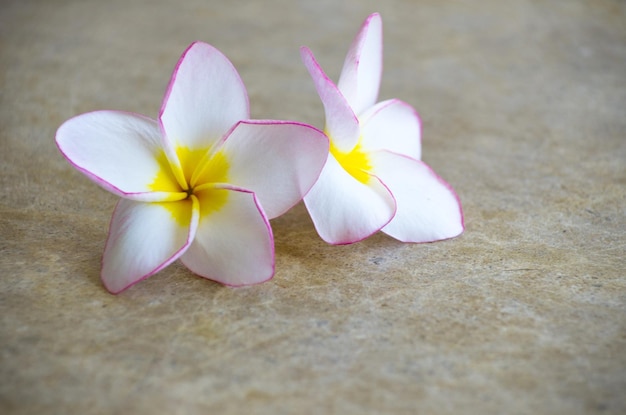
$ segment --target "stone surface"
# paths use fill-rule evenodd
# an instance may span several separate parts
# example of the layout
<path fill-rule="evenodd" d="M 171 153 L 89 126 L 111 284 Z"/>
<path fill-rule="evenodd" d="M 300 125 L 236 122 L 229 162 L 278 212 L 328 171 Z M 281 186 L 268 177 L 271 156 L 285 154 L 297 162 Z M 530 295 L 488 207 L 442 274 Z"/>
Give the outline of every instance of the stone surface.
<path fill-rule="evenodd" d="M 626 412 L 626 9 L 624 1 L 489 0 L 478 2 L 424 0 L 352 1 L 68 1 L 3 0 L 0 9 L 0 409 L 3 414 L 75 414 L 338 413 L 617 414 Z M 424 121 L 424 160 L 456 188 L 464 205 L 467 229 L 460 238 L 433 244 L 407 246 L 380 234 L 353 246 L 328 247 L 317 236 L 302 204 L 274 221 L 278 270 L 272 282 L 236 290 L 196 277 L 177 263 L 116 297 L 106 293 L 99 280 L 99 262 L 115 197 L 96 187 L 70 167 L 54 147 L 55 129 L 68 117 L 95 109 L 129 110 L 155 117 L 171 71 L 182 50 L 193 40 L 205 40 L 222 50 L 235 64 L 248 88 L 254 118 L 294 119 L 322 126 L 322 108 L 306 71 L 299 61 L 299 46 L 309 45 L 332 77 L 337 77 L 349 44 L 363 19 L 372 11 L 382 12 L 385 33 L 385 70 L 380 98 L 398 97 L 416 107 Z"/>

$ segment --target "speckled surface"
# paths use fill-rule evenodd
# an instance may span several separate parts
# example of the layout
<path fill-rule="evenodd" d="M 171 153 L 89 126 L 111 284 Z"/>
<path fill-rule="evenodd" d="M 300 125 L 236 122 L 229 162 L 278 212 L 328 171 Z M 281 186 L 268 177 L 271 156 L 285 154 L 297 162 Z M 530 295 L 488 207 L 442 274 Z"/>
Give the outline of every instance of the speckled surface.
<path fill-rule="evenodd" d="M 365 414 L 461 414 L 626 414 L 626 5 L 616 0 L 439 2 L 435 0 L 345 1 L 77 1 L 4 1 L 0 5 L 0 409 L 3 414 Z M 317 236 L 302 204 L 273 222 L 278 270 L 272 282 L 236 290 L 196 277 L 178 263 L 115 297 L 105 292 L 99 280 L 99 262 L 115 197 L 100 189 L 72 169 L 57 152 L 53 139 L 56 128 L 70 116 L 96 109 L 122 109 L 155 116 L 172 69 L 181 52 L 193 40 L 204 40 L 221 49 L 235 64 L 248 88 L 254 118 L 294 119 L 322 126 L 322 107 L 297 52 L 300 45 L 309 45 L 332 77 L 337 77 L 347 48 L 363 19 L 374 10 L 382 13 L 385 33 L 385 70 L 380 98 L 399 97 L 415 106 L 424 120 L 424 160 L 456 188 L 464 205 L 467 229 L 462 237 L 437 244 L 404 245 L 380 234 L 353 246 L 328 247 Z"/>

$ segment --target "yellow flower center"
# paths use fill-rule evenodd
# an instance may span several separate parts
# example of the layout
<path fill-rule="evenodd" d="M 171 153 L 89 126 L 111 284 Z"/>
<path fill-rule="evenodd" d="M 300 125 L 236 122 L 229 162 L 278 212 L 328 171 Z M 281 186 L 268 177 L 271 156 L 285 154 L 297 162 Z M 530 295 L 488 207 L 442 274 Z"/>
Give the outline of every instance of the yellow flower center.
<path fill-rule="evenodd" d="M 223 184 L 228 182 L 227 176 L 229 167 L 227 159 L 223 152 L 219 151 L 208 156 L 208 149 L 190 149 L 186 147 L 178 147 L 176 152 L 182 168 L 183 185 L 178 181 L 172 167 L 163 151 L 156 157 L 160 168 L 149 188 L 154 191 L 175 193 L 179 196 L 173 197 L 173 201 L 158 202 L 169 211 L 174 219 L 181 225 L 189 224 L 191 217 L 191 210 L 192 198 L 197 198 L 199 203 L 200 216 L 205 216 L 217 211 L 226 204 L 228 196 L 228 190 L 216 188 L 215 184 Z"/>
<path fill-rule="evenodd" d="M 371 169 L 371 164 L 367 155 L 363 150 L 361 144 L 361 138 L 355 147 L 349 152 L 342 152 L 335 146 L 331 139 L 330 152 L 344 169 L 353 177 L 360 182 L 364 184 L 368 183 L 371 177 L 368 173 Z"/>

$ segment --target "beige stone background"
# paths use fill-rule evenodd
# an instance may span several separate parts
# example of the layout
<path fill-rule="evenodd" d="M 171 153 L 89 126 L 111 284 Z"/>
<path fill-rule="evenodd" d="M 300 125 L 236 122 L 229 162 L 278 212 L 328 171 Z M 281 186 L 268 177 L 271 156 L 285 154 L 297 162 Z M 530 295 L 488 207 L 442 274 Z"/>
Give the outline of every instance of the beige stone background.
<path fill-rule="evenodd" d="M 329 1 L 2 0 L 0 8 L 0 413 L 7 414 L 462 414 L 626 414 L 626 3 L 617 0 Z M 464 205 L 467 229 L 461 238 L 425 245 L 402 244 L 380 234 L 353 246 L 328 247 L 317 236 L 302 204 L 273 222 L 278 270 L 272 282 L 234 290 L 194 276 L 178 263 L 115 297 L 106 292 L 99 281 L 99 263 L 115 198 L 73 170 L 54 147 L 55 129 L 68 117 L 95 109 L 129 110 L 155 117 L 174 64 L 191 40 L 203 40 L 221 49 L 234 63 L 248 87 L 253 118 L 297 119 L 322 127 L 322 107 L 298 55 L 301 44 L 311 47 L 329 74 L 336 79 L 349 44 L 366 15 L 379 10 L 384 21 L 385 69 L 380 98 L 399 97 L 415 106 L 424 120 L 424 160 L 456 188 Z"/>

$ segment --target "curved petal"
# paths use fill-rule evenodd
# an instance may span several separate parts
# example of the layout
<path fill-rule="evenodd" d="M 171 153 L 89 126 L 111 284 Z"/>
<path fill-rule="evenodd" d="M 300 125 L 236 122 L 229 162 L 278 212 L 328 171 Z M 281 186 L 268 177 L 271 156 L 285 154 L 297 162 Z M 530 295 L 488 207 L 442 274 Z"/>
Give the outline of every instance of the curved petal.
<path fill-rule="evenodd" d="M 192 150 L 200 148 L 211 148 L 237 121 L 249 118 L 249 107 L 247 94 L 243 83 L 232 63 L 217 49 L 205 43 L 196 42 L 191 44 L 181 57 L 171 78 L 162 106 L 159 118 L 168 143 L 163 146 L 170 149 L 168 156 L 174 154 L 171 149 L 182 147 Z"/>
<path fill-rule="evenodd" d="M 392 218 L 395 212 L 395 202 L 389 190 L 375 177 L 371 177 L 367 184 L 363 184 L 344 170 L 333 156 L 329 156 L 327 163 L 318 180 L 309 193 L 304 197 L 304 201 L 318 233 L 322 239 L 328 243 L 337 245 L 357 242 L 366 238 L 384 227 Z"/>
<path fill-rule="evenodd" d="M 386 150 L 420 160 L 421 156 L 421 121 L 413 107 L 397 99 L 393 99 L 378 103 L 369 110 L 360 118 L 361 124 L 362 139 L 361 144 L 365 151 Z"/>
<path fill-rule="evenodd" d="M 360 133 L 359 122 L 348 102 L 343 96 L 334 83 L 330 80 L 316 61 L 311 51 L 305 47 L 301 47 L 301 54 L 302 60 L 313 80 L 317 91 L 323 104 L 325 111 L 326 124 L 325 131 L 330 137 L 333 144 L 342 152 L 348 153 L 358 142 Z"/>
<path fill-rule="evenodd" d="M 110 225 L 109 233 L 102 261 L 101 278 L 106 288 L 113 293 L 118 293 L 161 270 L 181 256 L 189 246 L 194 237 L 198 223 L 198 203 L 194 197 L 183 201 L 163 203 L 144 203 L 121 199 L 116 206 Z"/>
<path fill-rule="evenodd" d="M 451 186 L 434 173 L 432 169 L 423 162 L 400 155 L 384 151 L 369 154 L 375 167 L 375 172 L 390 189 L 397 201 L 397 211 L 395 216 L 389 224 L 382 229 L 387 234 L 403 242 L 430 242 L 455 237 L 462 233 L 464 229 L 463 215 L 459 199 Z"/>
<path fill-rule="evenodd" d="M 382 73 L 382 21 L 378 12 L 369 16 L 362 25 L 347 54 L 338 84 L 339 89 L 350 104 L 355 114 L 359 115 L 365 110 L 375 104 L 378 95 Z"/>
<path fill-rule="evenodd" d="M 161 135 L 157 122 L 140 115 L 117 111 L 96 111 L 73 117 L 60 126 L 56 134 L 56 141 L 59 149 L 65 158 L 76 168 L 97 184 L 115 194 L 136 200 L 153 201 L 171 200 L 174 193 L 180 193 L 181 189 L 172 175 L 160 145 Z"/>
<path fill-rule="evenodd" d="M 211 189 L 207 192 L 198 192 L 201 209 L 201 215 L 195 240 L 181 258 L 182 262 L 193 272 L 203 277 L 231 286 L 239 286 L 260 283 L 272 278 L 274 274 L 274 253 L 273 236 L 269 222 L 253 193 L 248 191 L 231 187 L 225 187 L 221 189 Z M 226 202 L 217 210 L 203 208 L 203 204 L 210 205 L 216 196 Z M 219 192 L 228 193 L 220 196 Z"/>
<path fill-rule="evenodd" d="M 320 131 L 308 125 L 292 122 L 270 121 L 246 121 L 238 124 L 226 140 L 220 150 L 225 154 L 228 161 L 228 182 L 236 186 L 253 191 L 260 202 L 269 219 L 279 216 L 299 202 L 315 183 L 327 159 L 329 148 L 328 138 Z"/>

